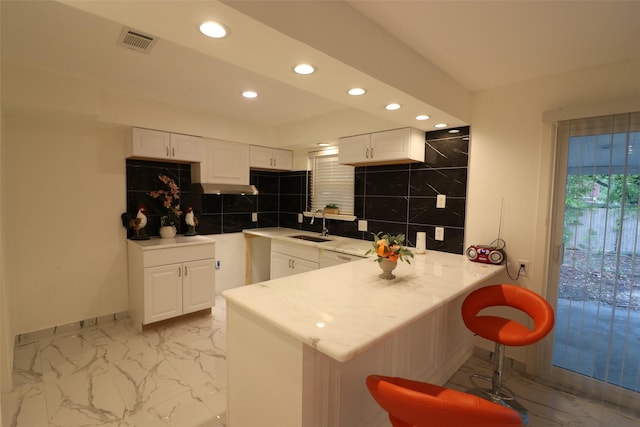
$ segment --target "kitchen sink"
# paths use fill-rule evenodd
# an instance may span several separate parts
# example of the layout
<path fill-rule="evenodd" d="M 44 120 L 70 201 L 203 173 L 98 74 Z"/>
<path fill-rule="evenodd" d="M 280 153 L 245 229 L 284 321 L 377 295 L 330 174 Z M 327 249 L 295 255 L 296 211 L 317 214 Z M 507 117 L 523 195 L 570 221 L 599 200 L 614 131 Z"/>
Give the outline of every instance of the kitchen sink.
<path fill-rule="evenodd" d="M 304 240 L 318 243 L 331 241 L 331 239 L 326 238 L 322 237 L 318 237 L 309 235 L 295 235 L 291 236 L 288 236 L 288 237 L 296 239 Z"/>

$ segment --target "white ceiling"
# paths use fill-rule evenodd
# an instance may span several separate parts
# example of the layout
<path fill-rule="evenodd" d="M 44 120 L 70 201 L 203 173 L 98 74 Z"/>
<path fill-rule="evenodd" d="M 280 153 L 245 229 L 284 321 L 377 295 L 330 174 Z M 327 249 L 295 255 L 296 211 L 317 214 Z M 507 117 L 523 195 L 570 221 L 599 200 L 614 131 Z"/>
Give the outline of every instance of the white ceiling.
<path fill-rule="evenodd" d="M 349 1 L 351 5 L 440 68 L 469 90 L 476 91 L 540 77 L 640 58 L 640 1 L 579 1 L 538 0 L 532 1 L 509 0 L 505 1 Z"/>
<path fill-rule="evenodd" d="M 298 125 L 310 119 L 357 110 L 380 118 L 381 122 L 432 130 L 438 120 L 456 127 L 470 122 L 470 100 L 473 92 L 533 78 L 640 58 L 640 1 L 312 1 L 115 1 L 2 1 L 2 61 L 37 67 L 97 82 L 107 88 L 275 128 Z M 116 46 L 116 39 L 124 24 L 160 38 L 150 54 L 142 54 Z M 208 39 L 197 33 L 197 25 L 207 19 L 219 19 L 229 27 L 232 34 L 225 40 Z M 308 61 L 319 67 L 314 76 L 298 77 L 289 70 L 296 61 Z M 370 92 L 356 99 L 344 94 L 350 85 L 364 85 Z M 402 103 L 402 111 L 389 113 L 381 107 L 391 101 Z M 256 100 L 246 100 L 239 95 L 245 89 L 257 90 L 260 95 Z M 431 114 L 431 121 L 415 122 L 417 113 Z"/>

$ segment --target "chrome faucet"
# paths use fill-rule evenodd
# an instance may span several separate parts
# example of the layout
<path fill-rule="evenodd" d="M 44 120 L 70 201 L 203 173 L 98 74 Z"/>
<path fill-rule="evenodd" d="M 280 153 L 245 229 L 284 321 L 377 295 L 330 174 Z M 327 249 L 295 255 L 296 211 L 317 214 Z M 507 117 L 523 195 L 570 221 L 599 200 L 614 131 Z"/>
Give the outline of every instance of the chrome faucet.
<path fill-rule="evenodd" d="M 321 235 L 323 236 L 327 236 L 328 234 L 328 230 L 326 227 L 326 217 L 323 209 L 317 209 L 314 213 L 311 219 L 310 223 L 311 225 L 313 224 L 317 214 L 322 211 L 322 221 L 323 219 L 322 226 L 322 231 Z"/>

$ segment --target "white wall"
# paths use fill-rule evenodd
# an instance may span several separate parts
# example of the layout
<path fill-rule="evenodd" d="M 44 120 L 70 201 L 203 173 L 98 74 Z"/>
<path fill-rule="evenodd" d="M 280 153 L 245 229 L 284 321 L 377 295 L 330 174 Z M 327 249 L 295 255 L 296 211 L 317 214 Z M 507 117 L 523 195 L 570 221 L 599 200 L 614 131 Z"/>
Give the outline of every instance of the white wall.
<path fill-rule="evenodd" d="M 3 179 L 8 182 L 3 191 L 7 227 L 3 236 L 5 248 L 10 248 L 5 255 L 5 272 L 10 302 L 13 333 L 28 332 L 106 314 L 127 310 L 126 230 L 121 225 L 120 214 L 126 210 L 124 154 L 127 128 L 101 125 L 75 118 L 46 118 L 42 116 L 5 114 L 4 121 L 5 130 Z"/>
<path fill-rule="evenodd" d="M 5 279 L 6 268 L 5 257 L 5 246 L 3 237 L 6 226 L 4 210 L 5 206 L 4 197 L 0 197 L 0 392 L 7 392 L 12 386 L 12 378 L 11 374 L 12 370 L 13 338 L 9 308 L 9 301 L 7 295 L 7 282 Z M 2 107 L 0 104 L 0 172 L 4 167 L 4 128 L 2 116 Z M 0 175 L 0 196 L 3 192 L 7 181 L 3 179 L 2 173 Z M 2 92 L 2 85 L 0 82 L 0 96 Z M 0 420 L 2 419 L 1 408 L 0 410 Z"/>
<path fill-rule="evenodd" d="M 504 200 L 502 219 L 501 236 L 507 243 L 507 253 L 510 260 L 524 259 L 530 261 L 530 276 L 519 280 L 520 284 L 546 296 L 548 285 L 547 274 L 550 200 L 554 173 L 554 132 L 552 124 L 543 122 L 543 113 L 557 109 L 579 111 L 586 105 L 602 104 L 615 105 L 640 95 L 640 61 L 635 61 L 549 77 L 476 93 L 473 98 L 469 176 L 466 223 L 466 243 L 489 243 L 497 236 L 501 204 Z M 522 349 L 508 351 L 508 355 L 526 361 L 529 367 L 535 362 L 535 349 Z"/>

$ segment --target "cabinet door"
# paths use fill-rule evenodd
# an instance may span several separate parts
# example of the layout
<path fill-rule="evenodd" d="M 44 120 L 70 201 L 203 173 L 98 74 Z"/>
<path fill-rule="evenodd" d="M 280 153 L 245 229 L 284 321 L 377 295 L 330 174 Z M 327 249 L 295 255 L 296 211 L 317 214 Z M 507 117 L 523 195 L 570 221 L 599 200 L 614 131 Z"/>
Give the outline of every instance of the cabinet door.
<path fill-rule="evenodd" d="M 271 272 L 270 279 L 275 279 L 318 269 L 319 267 L 319 263 L 277 252 L 271 252 Z"/>
<path fill-rule="evenodd" d="M 410 150 L 411 137 L 410 130 L 411 129 L 406 128 L 400 129 L 374 133 L 371 136 L 372 159 L 376 161 L 393 160 L 407 158 Z"/>
<path fill-rule="evenodd" d="M 272 154 L 272 149 L 267 147 L 255 146 L 252 145 L 250 148 L 250 166 L 255 168 L 270 169 L 274 168 Z"/>
<path fill-rule="evenodd" d="M 296 257 L 292 257 L 291 263 L 293 272 L 291 274 L 297 274 L 319 269 L 319 263 L 310 261 Z"/>
<path fill-rule="evenodd" d="M 273 159 L 273 168 L 280 170 L 293 170 L 293 155 L 292 151 L 286 150 L 277 149 L 273 149 L 272 155 Z"/>
<path fill-rule="evenodd" d="M 170 134 L 165 132 L 139 128 L 132 128 L 132 137 L 130 155 L 135 157 L 139 157 L 163 159 L 169 158 L 171 153 L 170 146 Z"/>
<path fill-rule="evenodd" d="M 363 135 L 359 135 L 340 138 L 339 143 L 339 163 L 344 164 L 360 163 L 371 160 L 370 146 L 371 136 L 370 134 L 365 134 Z"/>
<path fill-rule="evenodd" d="M 144 324 L 150 323 L 178 316 L 182 314 L 182 264 L 172 264 L 163 266 L 144 268 Z"/>
<path fill-rule="evenodd" d="M 292 275 L 293 271 L 291 267 L 291 257 L 287 255 L 276 252 L 271 252 L 270 275 L 271 280 Z"/>
<path fill-rule="evenodd" d="M 187 262 L 183 263 L 183 293 L 182 300 L 183 304 L 182 308 L 184 314 L 212 307 L 214 300 L 214 259 L 206 259 L 197 261 Z"/>
<path fill-rule="evenodd" d="M 199 169 L 200 177 L 200 182 L 235 184 L 249 184 L 249 145 L 240 143 L 236 143 L 216 140 L 205 140 L 205 155 Z"/>
<path fill-rule="evenodd" d="M 192 136 L 176 134 L 170 134 L 171 146 L 171 158 L 175 160 L 193 162 L 201 162 L 203 157 L 203 145 L 202 138 Z"/>

